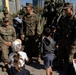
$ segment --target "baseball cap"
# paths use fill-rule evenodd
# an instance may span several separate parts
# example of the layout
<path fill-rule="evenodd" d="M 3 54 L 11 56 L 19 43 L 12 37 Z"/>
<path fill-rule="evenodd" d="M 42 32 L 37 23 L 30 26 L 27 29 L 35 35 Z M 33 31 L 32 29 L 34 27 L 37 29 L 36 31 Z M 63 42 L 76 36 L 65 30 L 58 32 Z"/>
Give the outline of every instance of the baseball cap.
<path fill-rule="evenodd" d="M 7 8 L 6 6 L 3 12 L 5 14 L 9 13 L 8 12 Z"/>
<path fill-rule="evenodd" d="M 9 22 L 9 18 L 3 18 L 3 22 Z"/>
<path fill-rule="evenodd" d="M 64 4 L 64 8 L 62 9 L 66 10 L 65 9 L 73 7 L 73 3 L 68 2 Z"/>
<path fill-rule="evenodd" d="M 25 8 L 29 7 L 33 7 L 33 4 L 29 3 L 26 3 L 26 4 Z"/>

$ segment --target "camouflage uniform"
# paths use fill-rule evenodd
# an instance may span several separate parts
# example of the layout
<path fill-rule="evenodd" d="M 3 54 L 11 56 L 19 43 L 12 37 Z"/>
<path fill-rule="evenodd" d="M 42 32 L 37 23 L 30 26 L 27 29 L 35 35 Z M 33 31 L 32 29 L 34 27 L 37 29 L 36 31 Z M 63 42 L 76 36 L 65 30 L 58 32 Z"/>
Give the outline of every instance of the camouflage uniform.
<path fill-rule="evenodd" d="M 71 52 L 73 56 L 74 55 L 73 48 L 72 50 L 72 45 L 74 41 L 76 34 L 75 36 L 76 30 L 75 32 L 76 28 L 75 30 L 76 24 L 76 17 L 73 13 L 71 16 L 67 16 L 63 17 L 60 24 L 61 26 L 60 25 L 61 29 L 61 38 L 59 44 L 58 58 L 58 63 L 61 67 L 63 63 L 63 61 L 66 63 L 71 62 L 69 59 L 70 55 L 71 57 Z"/>
<path fill-rule="evenodd" d="M 76 14 L 75 17 L 75 23 L 74 21 L 75 25 L 74 32 L 75 30 L 74 35 L 74 39 L 72 45 L 71 52 L 69 58 L 70 63 L 72 63 L 73 62 L 74 54 L 76 54 Z"/>
<path fill-rule="evenodd" d="M 69 59 L 70 63 L 73 63 L 74 55 L 75 53 L 76 55 L 76 39 L 75 39 L 72 45 L 71 53 L 70 54 Z"/>
<path fill-rule="evenodd" d="M 13 25 L 13 19 L 10 14 L 8 17 L 2 17 L 4 18 L 2 19 L 7 18 L 9 19 L 9 23 L 12 27 Z"/>
<path fill-rule="evenodd" d="M 20 33 L 25 35 L 25 51 L 26 51 L 29 58 L 31 59 L 33 55 L 33 52 L 35 55 L 38 54 L 37 47 L 37 39 L 36 41 L 37 37 L 42 33 L 40 31 L 41 27 L 39 23 L 39 19 L 37 15 L 35 13 L 29 14 L 28 13 L 24 15 L 23 20 L 23 31 L 24 32 Z"/>
<path fill-rule="evenodd" d="M 12 27 L 13 25 L 13 20 L 12 16 L 11 16 L 6 8 L 5 9 L 3 12 L 4 14 L 3 20 L 5 18 L 7 18 L 9 19 L 9 23 Z M 5 16 L 6 15 L 8 16 Z"/>
<path fill-rule="evenodd" d="M 6 42 L 11 42 L 12 43 L 16 38 L 16 34 L 15 29 L 11 26 L 8 25 L 6 28 L 4 25 L 1 27 L 0 28 L 0 38 L 1 44 L 2 56 L 3 61 L 6 62 L 8 61 L 8 58 L 9 50 L 8 50 L 10 46 L 7 46 L 3 43 Z"/>

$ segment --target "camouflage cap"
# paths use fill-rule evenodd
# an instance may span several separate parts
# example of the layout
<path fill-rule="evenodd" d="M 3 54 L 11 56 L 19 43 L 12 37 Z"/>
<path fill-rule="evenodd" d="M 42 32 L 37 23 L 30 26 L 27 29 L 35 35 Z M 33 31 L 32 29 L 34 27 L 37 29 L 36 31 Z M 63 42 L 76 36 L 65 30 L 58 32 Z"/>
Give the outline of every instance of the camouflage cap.
<path fill-rule="evenodd" d="M 26 3 L 26 4 L 25 8 L 29 7 L 33 7 L 33 4 L 29 3 Z"/>
<path fill-rule="evenodd" d="M 9 18 L 3 18 L 3 22 L 9 22 Z"/>
<path fill-rule="evenodd" d="M 3 13 L 6 14 L 8 13 L 7 7 L 5 7 Z"/>
<path fill-rule="evenodd" d="M 45 0 L 44 5 L 45 6 L 46 6 L 50 4 L 50 0 Z"/>
<path fill-rule="evenodd" d="M 73 7 L 73 3 L 68 2 L 64 4 L 64 9 L 63 7 L 64 10 L 68 8 L 72 8 Z"/>

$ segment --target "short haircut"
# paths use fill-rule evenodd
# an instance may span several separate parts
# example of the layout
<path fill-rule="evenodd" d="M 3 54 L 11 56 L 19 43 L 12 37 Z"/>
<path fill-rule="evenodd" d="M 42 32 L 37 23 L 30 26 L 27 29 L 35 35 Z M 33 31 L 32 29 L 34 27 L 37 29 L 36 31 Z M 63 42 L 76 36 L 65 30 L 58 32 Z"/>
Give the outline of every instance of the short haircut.
<path fill-rule="evenodd" d="M 44 31 L 44 35 L 48 37 L 50 34 L 51 33 L 51 29 L 49 28 L 45 28 Z"/>

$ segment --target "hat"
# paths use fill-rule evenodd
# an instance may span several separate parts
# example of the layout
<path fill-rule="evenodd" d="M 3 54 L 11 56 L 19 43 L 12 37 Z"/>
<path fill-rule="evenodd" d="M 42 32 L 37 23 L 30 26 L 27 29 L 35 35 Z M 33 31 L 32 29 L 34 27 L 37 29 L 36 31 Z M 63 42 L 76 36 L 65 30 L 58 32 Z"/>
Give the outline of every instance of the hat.
<path fill-rule="evenodd" d="M 45 0 L 44 5 L 45 6 L 46 6 L 50 4 L 50 0 Z"/>
<path fill-rule="evenodd" d="M 5 13 L 3 14 L 7 14 L 8 12 L 7 7 L 5 7 L 3 12 Z"/>
<path fill-rule="evenodd" d="M 29 7 L 33 7 L 34 6 L 30 3 L 26 3 L 26 4 L 25 8 Z"/>
<path fill-rule="evenodd" d="M 4 23 L 5 22 L 9 22 L 9 18 L 3 18 Z"/>
<path fill-rule="evenodd" d="M 20 51 L 22 46 L 21 47 L 22 41 L 19 39 L 15 39 L 17 40 L 13 41 L 12 46 L 12 50 L 15 51 Z"/>
<path fill-rule="evenodd" d="M 73 7 L 73 3 L 68 2 L 64 4 L 64 8 L 62 9 L 66 9 L 72 7 Z"/>

